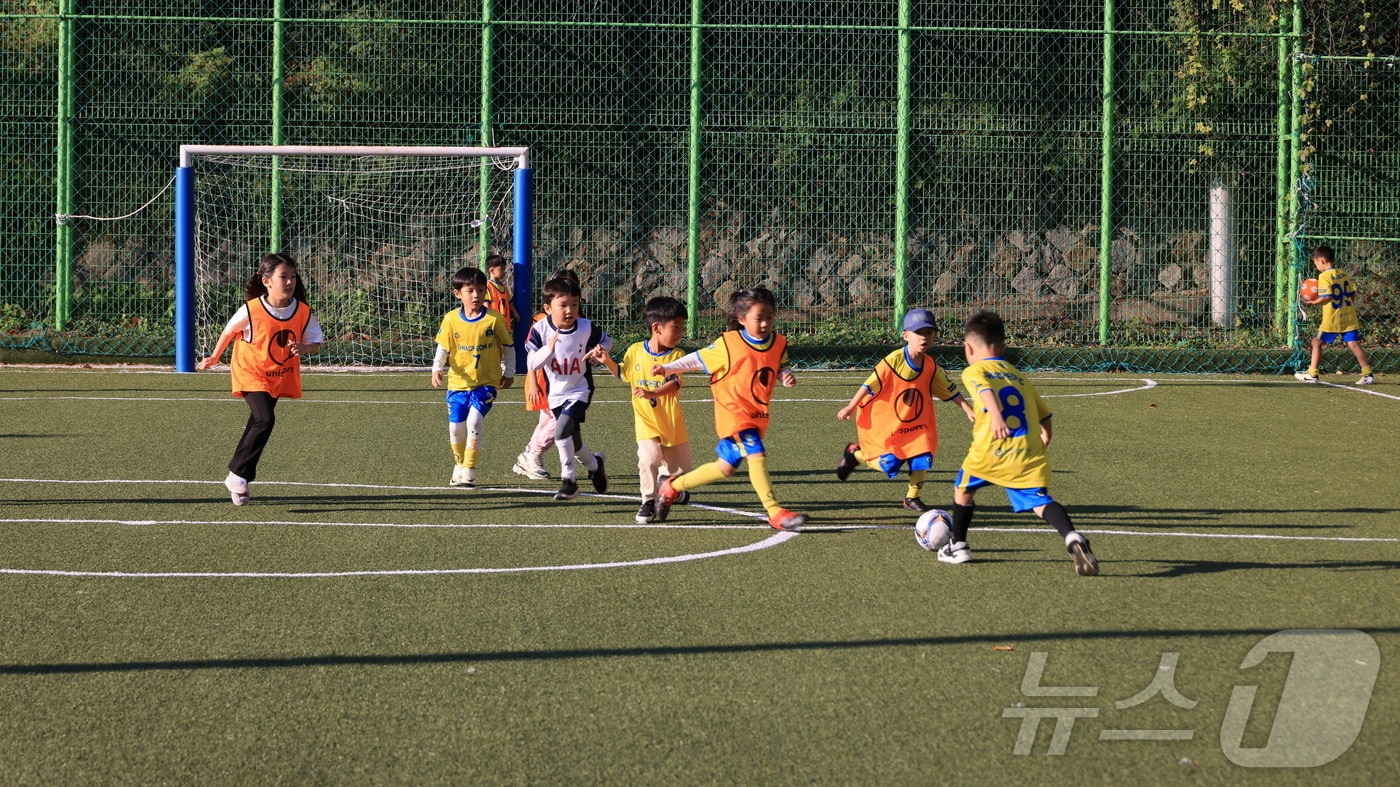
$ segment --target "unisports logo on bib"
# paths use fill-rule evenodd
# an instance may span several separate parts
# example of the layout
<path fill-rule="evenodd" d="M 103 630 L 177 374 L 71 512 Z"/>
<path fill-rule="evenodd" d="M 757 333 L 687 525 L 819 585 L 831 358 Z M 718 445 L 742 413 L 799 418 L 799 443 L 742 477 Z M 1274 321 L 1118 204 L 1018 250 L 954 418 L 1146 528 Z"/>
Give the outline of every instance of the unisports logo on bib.
<path fill-rule="evenodd" d="M 292 359 L 293 355 L 289 346 L 297 341 L 297 333 L 289 329 L 284 329 L 276 332 L 271 338 L 268 354 L 270 359 L 279 366 L 284 366 Z"/>
<path fill-rule="evenodd" d="M 899 421 L 903 423 L 908 423 L 918 420 L 923 414 L 925 406 L 925 400 L 922 392 L 912 389 L 905 389 L 896 400 L 894 404 L 894 412 Z"/>
<path fill-rule="evenodd" d="M 763 367 L 756 371 L 751 381 L 751 394 L 756 402 L 762 405 L 769 405 L 769 398 L 776 372 L 770 367 Z"/>

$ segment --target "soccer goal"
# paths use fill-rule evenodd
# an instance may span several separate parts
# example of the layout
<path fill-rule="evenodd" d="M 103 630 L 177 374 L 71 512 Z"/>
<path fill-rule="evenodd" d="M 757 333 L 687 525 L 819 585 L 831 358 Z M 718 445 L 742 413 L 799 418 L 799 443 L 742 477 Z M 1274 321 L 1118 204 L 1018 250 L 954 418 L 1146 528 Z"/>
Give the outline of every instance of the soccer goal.
<path fill-rule="evenodd" d="M 194 372 L 197 358 L 212 350 L 226 321 L 244 301 L 244 289 L 262 254 L 281 251 L 296 258 L 311 304 L 328 340 L 316 359 L 321 364 L 373 366 L 428 365 L 440 316 L 453 306 L 449 279 L 458 268 L 481 265 L 489 253 L 501 253 L 513 262 L 513 304 L 518 314 L 531 314 L 531 172 L 528 147 L 181 146 L 175 198 L 175 273 L 176 371 Z M 517 320 L 515 347 L 522 352 L 524 320 Z"/>

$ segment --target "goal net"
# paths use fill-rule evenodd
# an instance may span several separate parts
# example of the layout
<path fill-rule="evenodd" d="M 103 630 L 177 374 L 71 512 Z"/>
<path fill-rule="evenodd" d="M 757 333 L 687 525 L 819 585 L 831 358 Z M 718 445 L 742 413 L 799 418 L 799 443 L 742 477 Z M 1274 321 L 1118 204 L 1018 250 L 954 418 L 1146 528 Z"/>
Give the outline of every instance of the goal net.
<path fill-rule="evenodd" d="M 326 343 L 312 361 L 324 365 L 401 366 L 429 364 L 440 316 L 454 306 L 449 281 L 459 267 L 481 267 L 488 253 L 500 253 L 513 263 L 518 298 L 529 292 L 528 152 L 524 148 L 187 147 L 182 148 L 176 200 L 177 371 L 193 371 L 194 362 L 211 352 L 226 321 L 244 301 L 245 288 L 262 255 L 273 250 L 291 254 L 308 289 L 308 302 L 326 334 Z"/>

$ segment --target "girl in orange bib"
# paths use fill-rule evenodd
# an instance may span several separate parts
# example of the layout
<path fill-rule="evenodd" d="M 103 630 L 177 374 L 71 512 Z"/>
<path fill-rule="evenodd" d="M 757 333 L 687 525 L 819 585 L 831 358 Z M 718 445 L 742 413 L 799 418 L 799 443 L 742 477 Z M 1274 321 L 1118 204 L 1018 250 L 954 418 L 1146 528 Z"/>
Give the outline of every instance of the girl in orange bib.
<path fill-rule="evenodd" d="M 664 479 L 658 492 L 656 521 L 664 521 L 671 506 L 683 499 L 683 492 L 732 476 L 740 463 L 747 461 L 749 478 L 767 513 L 769 525 L 778 530 L 797 531 L 809 520 L 807 516 L 784 509 L 776 500 L 769 477 L 763 440 L 770 420 L 769 403 L 778 381 L 790 388 L 797 382 L 788 362 L 785 338 L 773 330 L 777 303 L 771 291 L 762 287 L 734 292 L 729 301 L 730 328 L 709 346 L 667 364 L 652 365 L 651 374 L 658 377 L 685 371 L 703 371 L 710 374 L 715 411 L 716 430 L 720 439 L 716 449 L 718 459 L 684 474 Z"/>
<path fill-rule="evenodd" d="M 250 415 L 229 467 L 225 483 L 235 505 L 244 506 L 249 498 L 249 484 L 255 479 L 258 462 L 275 424 L 274 409 L 280 397 L 301 398 L 300 356 L 314 353 L 323 341 L 321 327 L 305 302 L 306 290 L 298 274 L 296 262 L 287 254 L 275 253 L 263 256 L 245 291 L 246 302 L 228 322 L 210 356 L 199 363 L 198 368 L 205 371 L 216 365 L 229 345 L 234 344 L 230 364 L 233 395 L 243 398 L 250 408 Z"/>

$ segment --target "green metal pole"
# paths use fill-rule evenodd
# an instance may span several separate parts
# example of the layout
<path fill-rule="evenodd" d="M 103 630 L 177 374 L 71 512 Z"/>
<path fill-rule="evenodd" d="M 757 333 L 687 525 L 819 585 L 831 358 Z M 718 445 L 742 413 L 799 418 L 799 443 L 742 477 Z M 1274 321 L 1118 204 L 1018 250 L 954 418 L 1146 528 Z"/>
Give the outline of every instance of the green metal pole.
<path fill-rule="evenodd" d="M 699 299 L 699 272 L 701 197 L 701 158 L 702 114 L 702 42 L 703 0 L 691 0 L 690 96 L 690 114 L 688 168 L 687 267 L 687 306 L 688 318 L 686 336 L 693 338 L 696 334 Z"/>
<path fill-rule="evenodd" d="M 1115 0 L 1105 0 L 1104 15 L 1102 123 L 1100 244 L 1099 309 L 1099 322 L 1098 341 L 1101 345 L 1109 343 L 1111 312 L 1111 245 L 1113 233 L 1113 172 L 1114 100 Z"/>
<path fill-rule="evenodd" d="M 1291 47 L 1288 33 L 1290 18 L 1279 9 L 1279 36 L 1277 46 L 1277 109 L 1275 262 L 1274 329 L 1280 339 L 1286 339 L 1291 322 L 1292 300 L 1288 286 L 1289 254 L 1288 242 L 1289 202 L 1288 198 L 1291 105 L 1290 95 L 1291 75 Z"/>
<path fill-rule="evenodd" d="M 72 306 L 72 229 L 69 218 L 73 205 L 73 134 L 72 123 L 74 104 L 74 39 L 73 0 L 61 0 L 57 62 L 57 110 L 55 187 L 57 223 L 56 228 L 54 314 L 54 329 L 61 331 L 66 329 Z"/>
<path fill-rule="evenodd" d="M 912 0 L 899 0 L 898 15 L 898 98 L 894 203 L 895 213 L 894 252 L 895 259 L 894 306 L 893 320 L 897 329 L 908 306 L 907 278 L 908 274 L 907 243 L 909 206 L 908 201 L 912 104 L 911 87 L 912 75 L 912 30 Z"/>
<path fill-rule="evenodd" d="M 493 89 L 494 57 L 494 0 L 482 0 L 482 16 L 483 20 L 481 62 L 481 103 L 479 145 L 489 148 L 493 143 L 493 118 L 494 100 Z M 487 218 L 490 213 L 490 187 L 492 176 L 492 163 L 483 157 L 480 162 L 479 201 L 478 218 Z M 489 221 L 483 221 L 479 226 L 479 264 L 484 270 L 486 259 L 489 255 L 492 238 L 492 229 Z"/>
<path fill-rule="evenodd" d="M 1287 286 L 1290 292 L 1295 291 L 1299 284 L 1294 254 L 1301 255 L 1302 239 L 1298 236 L 1301 232 L 1301 182 L 1302 176 L 1300 156 L 1301 151 L 1302 101 L 1302 65 L 1300 61 L 1302 33 L 1302 12 L 1300 0 L 1294 0 L 1292 7 L 1292 39 L 1290 45 L 1292 63 L 1290 81 L 1289 188 L 1289 203 L 1288 207 L 1289 235 L 1293 240 L 1288 250 L 1289 255 Z M 1301 347 L 1301 336 L 1294 336 L 1294 343 Z"/>
<path fill-rule="evenodd" d="M 285 144 L 283 126 L 285 70 L 285 0 L 274 0 L 273 44 L 272 59 L 272 93 L 271 144 L 278 145 Z M 280 175 L 280 157 L 273 156 L 270 175 L 269 253 L 281 252 L 282 206 L 282 183 Z"/>

